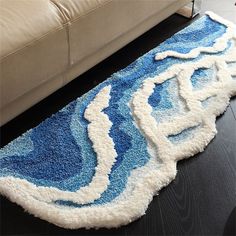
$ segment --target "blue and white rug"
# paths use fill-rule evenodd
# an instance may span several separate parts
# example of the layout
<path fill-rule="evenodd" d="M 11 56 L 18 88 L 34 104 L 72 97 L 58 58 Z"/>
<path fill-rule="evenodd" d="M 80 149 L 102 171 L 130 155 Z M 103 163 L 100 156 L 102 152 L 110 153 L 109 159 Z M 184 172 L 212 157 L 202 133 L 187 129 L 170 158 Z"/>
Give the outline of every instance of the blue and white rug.
<path fill-rule="evenodd" d="M 154 195 L 176 177 L 176 162 L 181 159 L 189 157 L 203 150 L 216 134 L 215 122 L 216 116 L 224 112 L 229 102 L 229 98 L 236 94 L 236 30 L 235 25 L 210 12 L 209 13 L 140 58 L 126 68 L 114 74 L 108 79 L 83 96 L 72 102 L 53 116 L 27 132 L 4 147 L 0 151 L 0 192 L 32 214 L 43 219 L 65 228 L 117 227 L 131 222 L 143 215 Z"/>

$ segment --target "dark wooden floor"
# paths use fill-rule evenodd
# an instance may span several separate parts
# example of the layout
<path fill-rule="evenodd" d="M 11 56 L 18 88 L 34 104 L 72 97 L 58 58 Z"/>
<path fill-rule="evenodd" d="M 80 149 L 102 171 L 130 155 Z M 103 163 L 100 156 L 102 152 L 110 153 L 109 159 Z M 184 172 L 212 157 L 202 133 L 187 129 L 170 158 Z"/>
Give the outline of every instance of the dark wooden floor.
<path fill-rule="evenodd" d="M 232 235 L 236 235 L 235 229 L 236 213 L 236 99 L 233 99 L 225 114 L 217 119 L 218 134 L 204 152 L 193 158 L 179 162 L 177 178 L 169 186 L 163 189 L 150 205 L 145 216 L 135 222 L 118 229 L 107 230 L 103 229 L 97 230 L 65 230 L 29 215 L 20 207 L 1 196 L 1 206 L 0 235 L 115 235 Z M 1 145 L 4 145 L 27 130 L 35 126 L 68 103 L 92 88 L 113 73 L 127 65 L 184 27 L 192 22 L 178 15 L 174 15 L 169 18 L 128 45 L 66 86 L 1 128 Z M 236 23 L 236 11 L 234 6 L 234 0 L 205 0 L 202 11 L 211 10 Z"/>

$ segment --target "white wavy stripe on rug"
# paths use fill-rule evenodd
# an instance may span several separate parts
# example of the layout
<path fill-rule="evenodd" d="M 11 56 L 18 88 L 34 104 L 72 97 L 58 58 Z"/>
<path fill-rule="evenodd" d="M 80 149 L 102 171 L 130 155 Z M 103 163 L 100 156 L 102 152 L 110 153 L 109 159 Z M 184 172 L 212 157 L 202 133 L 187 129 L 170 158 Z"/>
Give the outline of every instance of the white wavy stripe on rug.
<path fill-rule="evenodd" d="M 64 191 L 54 187 L 50 187 L 38 186 L 26 180 L 12 177 L 7 177 L 9 182 L 14 182 L 18 185 L 21 190 L 31 195 L 38 200 L 50 203 L 59 199 L 61 200 L 72 201 L 76 203 L 83 204 L 87 203 L 92 202 L 100 197 L 102 193 L 106 190 L 109 183 L 109 178 L 108 176 L 115 161 L 117 155 L 115 150 L 113 141 L 109 135 L 109 131 L 112 125 L 112 124 L 108 117 L 102 110 L 108 107 L 109 103 L 110 95 L 110 86 L 107 86 L 100 91 L 96 96 L 93 101 L 89 104 L 85 111 L 84 117 L 90 122 L 88 125 L 88 135 L 93 144 L 93 148 L 97 155 L 97 165 L 95 173 L 89 185 L 82 187 L 75 192 L 68 191 Z M 104 148 L 104 144 L 106 144 L 106 148 Z"/>
<path fill-rule="evenodd" d="M 236 61 L 236 51 L 233 47 L 228 54 L 224 56 L 209 55 L 205 57 L 197 62 L 188 62 L 170 67 L 167 71 L 156 77 L 148 79 L 144 82 L 143 87 L 138 90 L 131 101 L 131 107 L 135 116 L 138 125 L 147 138 L 151 146 L 155 144 L 158 149 L 158 154 L 161 161 L 161 165 L 154 155 L 151 155 L 151 160 L 143 167 L 138 168 L 132 172 L 127 184 L 127 187 L 121 195 L 110 203 L 102 206 L 94 206 L 79 208 L 73 208 L 45 203 L 34 197 L 34 190 L 39 194 L 37 188 L 33 188 L 33 193 L 25 189 L 35 186 L 27 181 L 11 177 L 4 177 L 0 178 L 0 191 L 14 202 L 16 202 L 30 212 L 39 217 L 53 223 L 66 228 L 95 227 L 116 227 L 131 222 L 144 214 L 154 194 L 163 187 L 173 180 L 176 174 L 176 161 L 190 156 L 202 150 L 212 139 L 216 133 L 215 122 L 215 118 L 224 111 L 229 102 L 229 97 L 236 94 L 236 82 L 232 80 L 231 70 L 227 69 L 226 62 Z M 181 94 L 185 99 L 190 110 L 190 114 L 175 120 L 166 124 L 157 124 L 151 115 L 151 111 L 147 101 L 148 94 L 152 93 L 155 83 L 160 83 L 174 76 L 176 75 L 180 84 L 180 90 Z M 195 69 L 203 67 L 208 68 L 215 63 L 218 65 L 218 75 L 219 79 L 212 87 L 207 89 L 203 92 L 197 91 L 190 93 L 188 89 L 191 89 L 189 78 Z M 203 126 L 195 136 L 194 140 L 188 141 L 187 145 L 176 148 L 167 139 L 168 135 L 177 133 L 184 129 L 202 122 Z M 205 110 L 201 109 L 199 102 L 211 96 L 217 96 L 213 104 Z M 138 182 L 133 185 L 134 180 L 142 172 L 143 178 Z M 153 135 L 153 131 L 163 134 L 157 137 Z M 105 86 L 104 90 L 108 93 L 109 88 Z M 144 117 L 149 126 L 145 125 Z M 152 170 L 150 171 L 151 164 L 154 164 Z M 186 125 L 186 118 L 190 122 Z M 112 147 L 112 141 L 109 146 Z M 90 136 L 93 135 L 90 131 Z M 207 112 L 208 116 L 204 113 Z"/>
<path fill-rule="evenodd" d="M 202 151 L 206 145 L 214 136 L 216 132 L 215 127 L 215 117 L 218 115 L 217 110 L 220 103 L 224 104 L 229 102 L 229 97 L 235 95 L 236 81 L 233 80 L 231 74 L 228 69 L 226 62 L 236 61 L 236 49 L 233 49 L 231 53 L 223 57 L 215 56 L 207 56 L 197 62 L 185 63 L 174 66 L 165 72 L 156 77 L 145 80 L 141 89 L 138 90 L 134 95 L 132 105 L 134 114 L 137 118 L 139 127 L 144 133 L 146 137 L 156 145 L 161 160 L 166 161 L 170 159 L 179 160 L 193 155 L 200 151 Z M 185 100 L 189 110 L 186 114 L 173 119 L 169 122 L 161 123 L 158 124 L 152 114 L 152 107 L 148 104 L 148 99 L 152 94 L 156 84 L 161 83 L 176 76 L 177 76 L 180 87 L 180 95 Z M 195 70 L 202 68 L 210 68 L 215 64 L 218 69 L 217 78 L 218 76 L 218 81 L 213 83 L 206 88 L 199 91 L 193 92 L 190 79 Z M 170 135 L 175 135 L 190 127 L 198 126 L 200 123 L 202 126 L 193 140 L 186 141 L 181 144 L 175 145 L 170 142 L 167 137 Z M 217 96 L 217 103 L 212 105 L 210 109 L 202 109 L 201 101 L 213 96 Z"/>
<path fill-rule="evenodd" d="M 189 52 L 185 54 L 174 51 L 169 50 L 159 53 L 156 54 L 155 58 L 156 60 L 160 60 L 164 59 L 168 57 L 175 57 L 185 59 L 196 58 L 201 52 L 210 53 L 216 53 L 220 51 L 222 51 L 227 48 L 227 44 L 230 39 L 235 38 L 236 38 L 236 26 L 231 22 L 219 16 L 212 12 L 208 11 L 205 14 L 209 16 L 212 20 L 219 22 L 224 25 L 228 27 L 227 28 L 226 32 L 221 36 L 223 37 L 218 38 L 212 47 L 200 47 L 193 49 Z"/>

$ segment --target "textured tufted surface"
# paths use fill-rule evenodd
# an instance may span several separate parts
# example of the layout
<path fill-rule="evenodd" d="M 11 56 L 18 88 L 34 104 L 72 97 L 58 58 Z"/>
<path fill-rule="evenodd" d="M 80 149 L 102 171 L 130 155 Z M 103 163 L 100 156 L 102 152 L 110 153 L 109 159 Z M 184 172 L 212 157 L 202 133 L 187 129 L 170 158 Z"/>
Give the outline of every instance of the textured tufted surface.
<path fill-rule="evenodd" d="M 141 57 L 126 68 L 114 74 L 108 79 L 84 95 L 69 104 L 57 113 L 0 150 L 0 191 L 14 201 L 26 208 L 29 212 L 60 226 L 69 228 L 92 227 L 114 227 L 128 223 L 144 214 L 146 209 L 154 194 L 173 179 L 176 174 L 176 162 L 181 159 L 189 157 L 203 150 L 216 134 L 215 121 L 216 116 L 223 112 L 229 101 L 230 96 L 236 95 L 236 77 L 235 25 L 209 12 L 208 15 L 200 19 L 159 46 Z"/>

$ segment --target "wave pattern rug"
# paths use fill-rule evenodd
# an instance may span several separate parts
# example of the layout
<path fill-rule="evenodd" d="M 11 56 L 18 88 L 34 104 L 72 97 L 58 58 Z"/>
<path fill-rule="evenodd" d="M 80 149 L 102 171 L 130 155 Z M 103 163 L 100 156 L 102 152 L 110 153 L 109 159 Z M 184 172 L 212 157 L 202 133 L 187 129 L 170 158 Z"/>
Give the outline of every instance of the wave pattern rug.
<path fill-rule="evenodd" d="M 229 102 L 229 98 L 236 94 L 236 30 L 235 25 L 210 12 L 157 47 L 141 57 L 126 68 L 114 74 L 108 79 L 83 96 L 75 100 L 51 117 L 13 141 L 0 150 L 0 192 L 14 202 L 20 205 L 32 214 L 43 219 L 65 228 L 117 227 L 131 222 L 143 215 L 153 197 L 163 187 L 170 183 L 176 175 L 176 162 L 181 159 L 190 157 L 203 150 L 216 134 L 215 121 L 217 115 L 223 113 Z"/>

